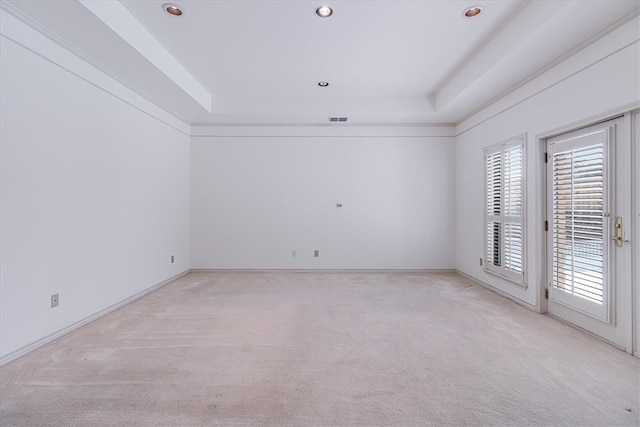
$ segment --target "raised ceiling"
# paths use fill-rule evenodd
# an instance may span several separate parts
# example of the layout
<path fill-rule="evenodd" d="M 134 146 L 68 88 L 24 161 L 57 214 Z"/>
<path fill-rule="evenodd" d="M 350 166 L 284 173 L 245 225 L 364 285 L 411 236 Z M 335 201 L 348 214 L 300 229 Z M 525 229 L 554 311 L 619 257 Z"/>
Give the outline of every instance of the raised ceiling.
<path fill-rule="evenodd" d="M 402 124 L 456 123 L 639 12 L 638 0 L 572 1 L 489 1 L 313 1 L 172 1 L 184 11 L 180 18 L 165 13 L 162 6 L 166 1 L 69 0 L 59 1 L 2 0 L 2 7 L 60 42 L 161 107 L 188 123 L 273 124 L 304 124 L 327 123 L 329 117 L 349 117 L 349 123 Z M 314 12 L 321 3 L 333 7 L 332 17 L 321 19 Z M 463 17 L 466 8 L 480 4 L 483 12 L 473 19 Z M 330 82 L 328 87 L 317 86 L 320 81 Z"/>

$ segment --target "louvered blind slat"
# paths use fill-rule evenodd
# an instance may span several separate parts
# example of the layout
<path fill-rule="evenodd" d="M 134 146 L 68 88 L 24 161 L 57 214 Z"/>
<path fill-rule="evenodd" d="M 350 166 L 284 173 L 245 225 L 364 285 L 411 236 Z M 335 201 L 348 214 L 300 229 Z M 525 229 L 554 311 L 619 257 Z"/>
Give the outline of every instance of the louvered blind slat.
<path fill-rule="evenodd" d="M 487 192 L 486 191 L 487 199 L 487 213 L 490 215 L 500 215 L 501 199 L 501 174 L 502 176 L 500 153 L 498 152 L 487 156 L 486 161 L 486 174 L 487 180 L 486 184 Z"/>
<path fill-rule="evenodd" d="M 485 211 L 486 223 L 486 264 L 489 269 L 513 278 L 519 281 L 523 281 L 524 261 L 524 230 L 522 218 L 524 205 L 524 146 L 519 140 L 518 143 L 513 143 L 485 151 L 485 172 L 486 181 L 485 185 L 486 205 Z"/>
<path fill-rule="evenodd" d="M 603 195 L 604 183 L 604 148 L 602 143 L 553 154 L 553 224 L 554 229 L 553 248 L 553 287 L 566 292 L 600 304 L 603 304 L 603 281 L 604 259 L 603 255 L 604 235 L 603 209 L 604 203 Z"/>
<path fill-rule="evenodd" d="M 516 272 L 522 272 L 522 224 L 514 223 L 506 223 L 505 226 L 505 269 Z"/>
<path fill-rule="evenodd" d="M 504 156 L 505 168 L 504 175 L 504 197 L 505 201 L 504 205 L 505 215 L 512 216 L 520 216 L 522 213 L 522 179 L 523 175 L 522 150 L 522 146 L 517 146 L 504 151 Z"/>

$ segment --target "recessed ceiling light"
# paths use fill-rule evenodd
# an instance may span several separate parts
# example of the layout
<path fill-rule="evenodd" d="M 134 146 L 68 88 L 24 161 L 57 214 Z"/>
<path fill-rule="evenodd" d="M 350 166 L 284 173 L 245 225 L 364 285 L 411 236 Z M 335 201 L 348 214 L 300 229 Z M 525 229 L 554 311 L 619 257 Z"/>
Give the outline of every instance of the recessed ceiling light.
<path fill-rule="evenodd" d="M 328 82 L 321 81 L 323 82 L 319 82 L 318 85 L 318 86 L 322 87 L 326 87 L 330 85 L 329 84 Z"/>
<path fill-rule="evenodd" d="M 482 6 L 477 6 L 477 5 L 468 8 L 464 10 L 463 15 L 463 16 L 468 18 L 472 18 L 477 16 L 482 12 L 483 8 Z"/>
<path fill-rule="evenodd" d="M 316 13 L 319 17 L 323 18 L 327 18 L 331 16 L 333 13 L 333 9 L 328 6 L 321 6 L 316 9 Z"/>
<path fill-rule="evenodd" d="M 162 6 L 163 10 L 169 14 L 172 15 L 177 16 L 181 16 L 183 13 L 181 9 L 177 6 L 174 4 L 167 3 Z"/>

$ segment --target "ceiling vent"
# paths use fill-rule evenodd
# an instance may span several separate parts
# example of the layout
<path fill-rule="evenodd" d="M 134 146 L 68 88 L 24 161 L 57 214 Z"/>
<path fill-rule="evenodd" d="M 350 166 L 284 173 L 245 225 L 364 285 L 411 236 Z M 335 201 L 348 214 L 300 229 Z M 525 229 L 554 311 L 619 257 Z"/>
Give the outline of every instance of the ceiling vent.
<path fill-rule="evenodd" d="M 329 120 L 331 122 L 345 122 L 347 121 L 347 117 L 330 117 Z"/>

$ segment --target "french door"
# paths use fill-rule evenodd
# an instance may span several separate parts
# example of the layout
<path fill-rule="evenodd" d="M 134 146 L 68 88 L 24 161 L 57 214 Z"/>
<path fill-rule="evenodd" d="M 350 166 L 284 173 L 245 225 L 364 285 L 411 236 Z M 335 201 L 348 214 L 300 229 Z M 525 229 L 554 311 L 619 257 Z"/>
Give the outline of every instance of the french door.
<path fill-rule="evenodd" d="M 547 270 L 548 312 L 596 335 L 627 351 L 631 351 L 632 341 L 631 322 L 631 248 L 628 241 L 631 235 L 631 165 L 630 118 L 626 116 L 548 139 L 547 144 Z"/>

